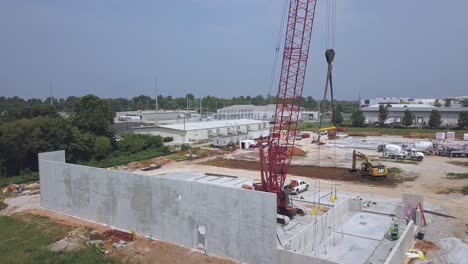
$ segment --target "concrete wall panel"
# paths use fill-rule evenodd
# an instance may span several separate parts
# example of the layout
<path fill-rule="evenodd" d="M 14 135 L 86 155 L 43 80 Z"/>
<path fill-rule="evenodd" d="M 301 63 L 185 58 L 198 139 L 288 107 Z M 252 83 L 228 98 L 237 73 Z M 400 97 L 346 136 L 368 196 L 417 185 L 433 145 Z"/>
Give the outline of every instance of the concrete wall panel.
<path fill-rule="evenodd" d="M 65 163 L 65 152 L 64 150 L 60 150 L 58 151 L 46 152 L 38 154 L 38 159 L 41 160 L 55 161 L 58 162 Z"/>
<path fill-rule="evenodd" d="M 135 230 L 141 233 L 146 234 L 150 232 L 150 227 L 152 223 L 152 213 L 153 209 L 152 200 L 152 188 L 150 178 L 146 176 L 140 175 L 132 175 L 134 182 L 131 195 L 131 206 L 133 214 L 135 221 Z"/>
<path fill-rule="evenodd" d="M 46 208 L 53 209 L 50 207 L 54 205 L 53 201 L 55 193 L 52 188 L 53 184 L 52 183 L 55 177 L 55 166 L 54 166 L 48 161 L 44 160 L 40 160 L 39 163 L 39 168 L 41 172 L 40 176 L 40 180 L 41 202 L 42 206 Z"/>
<path fill-rule="evenodd" d="M 89 175 L 89 201 L 90 199 L 89 208 L 89 212 L 96 212 L 95 219 L 96 222 L 104 223 L 108 224 L 111 211 L 111 204 L 112 199 L 109 193 L 109 179 L 107 170 L 93 170 Z"/>
<path fill-rule="evenodd" d="M 71 178 L 72 172 L 72 168 L 63 163 L 49 162 L 49 165 L 55 167 L 54 171 L 54 175 L 52 178 L 52 183 L 50 190 L 55 193 L 53 198 L 52 203 L 49 204 L 52 209 L 70 214 L 73 214 L 73 207 L 72 198 L 73 190 Z"/>
<path fill-rule="evenodd" d="M 240 222 L 242 223 L 259 225 L 263 224 L 262 212 L 264 209 L 262 206 L 264 201 L 256 196 L 257 192 L 247 191 L 247 190 L 241 193 L 240 200 Z"/>
<path fill-rule="evenodd" d="M 40 168 L 42 202 L 43 207 L 80 217 L 125 230 L 132 230 L 159 239 L 194 248 L 198 247 L 198 226 L 206 229 L 204 246 L 209 253 L 220 255 L 250 263 L 276 263 L 276 197 L 272 194 L 216 185 L 209 182 L 201 182 L 175 179 L 170 177 L 154 177 L 118 171 L 100 169 L 47 160 L 39 160 Z M 40 157 L 60 160 L 64 153 L 59 152 L 48 155 L 40 155 Z M 190 178 L 197 178 L 195 174 Z"/>
<path fill-rule="evenodd" d="M 385 264 L 398 264 L 402 263 L 403 260 L 408 249 L 411 245 L 413 241 L 414 233 L 414 229 L 415 227 L 413 221 L 410 221 L 395 245 L 387 258 L 384 263 Z"/>
<path fill-rule="evenodd" d="M 73 215 L 78 215 L 83 218 L 95 220 L 96 217 L 90 214 L 89 209 L 90 211 L 90 186 L 89 181 L 92 173 L 88 167 L 74 165 L 71 168 L 71 192 L 72 196 L 71 198 Z M 65 182 L 67 189 L 68 187 L 68 181 Z M 92 170 L 96 172 L 100 172 L 97 170 Z"/>

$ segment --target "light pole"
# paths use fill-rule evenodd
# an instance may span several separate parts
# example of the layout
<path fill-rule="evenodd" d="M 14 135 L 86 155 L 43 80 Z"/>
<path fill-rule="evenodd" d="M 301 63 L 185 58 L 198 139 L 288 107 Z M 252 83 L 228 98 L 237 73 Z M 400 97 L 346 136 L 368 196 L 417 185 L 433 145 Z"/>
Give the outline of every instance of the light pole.
<path fill-rule="evenodd" d="M 157 126 L 159 125 L 159 121 L 158 106 L 158 102 L 157 85 L 157 75 L 155 75 L 155 103 L 156 125 Z"/>

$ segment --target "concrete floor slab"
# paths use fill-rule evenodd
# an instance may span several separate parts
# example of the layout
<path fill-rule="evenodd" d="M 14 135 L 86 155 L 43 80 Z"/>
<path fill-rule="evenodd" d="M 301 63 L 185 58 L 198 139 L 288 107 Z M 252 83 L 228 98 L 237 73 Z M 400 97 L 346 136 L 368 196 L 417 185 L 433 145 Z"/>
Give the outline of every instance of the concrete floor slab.
<path fill-rule="evenodd" d="M 326 242 L 326 255 L 325 252 L 325 246 L 323 243 L 316 248 L 316 252 L 309 253 L 309 255 L 315 256 L 324 259 L 346 264 L 358 264 L 365 263 L 368 257 L 372 254 L 379 243 L 379 241 L 363 238 L 346 235 L 342 238 L 340 233 L 335 233 L 335 245 L 333 245 L 333 237 L 328 237 Z"/>
<path fill-rule="evenodd" d="M 343 232 L 348 235 L 370 239 L 377 240 L 382 240 L 385 234 L 390 227 L 392 222 L 392 218 L 388 216 L 368 213 L 357 213 L 343 225 Z"/>

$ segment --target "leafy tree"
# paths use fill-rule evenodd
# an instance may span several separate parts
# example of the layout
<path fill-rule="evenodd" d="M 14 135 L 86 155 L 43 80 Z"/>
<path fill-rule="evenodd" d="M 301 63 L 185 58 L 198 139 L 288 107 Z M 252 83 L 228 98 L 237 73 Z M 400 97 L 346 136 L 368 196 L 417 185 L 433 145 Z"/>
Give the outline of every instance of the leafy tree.
<path fill-rule="evenodd" d="M 451 105 L 451 99 L 445 99 L 444 102 L 444 106 L 446 107 L 450 107 Z"/>
<path fill-rule="evenodd" d="M 26 168 L 37 169 L 37 153 L 40 149 L 40 143 L 39 138 L 40 126 L 44 121 L 45 117 L 37 117 L 33 119 L 21 119 L 0 125 L 0 146 L 2 150 L 0 153 L 0 160 L 4 160 L 4 165 L 7 170 L 7 174 L 12 175 L 18 175 L 20 170 Z"/>
<path fill-rule="evenodd" d="M 365 117 L 362 111 L 358 109 L 351 115 L 352 125 L 355 127 L 364 127 L 365 125 Z"/>
<path fill-rule="evenodd" d="M 59 116 L 55 108 L 52 106 L 48 104 L 35 104 L 31 106 L 31 117 L 42 116 L 54 117 L 58 117 Z"/>
<path fill-rule="evenodd" d="M 155 148 L 159 148 L 163 147 L 163 141 L 162 137 L 158 136 L 139 134 L 123 134 L 123 139 L 118 142 L 119 151 L 125 153 L 135 153 L 141 151 Z"/>
<path fill-rule="evenodd" d="M 110 139 L 106 137 L 101 136 L 97 136 L 95 142 L 94 141 L 93 155 L 95 159 L 100 160 L 106 158 L 112 152 L 113 148 Z"/>
<path fill-rule="evenodd" d="M 87 95 L 83 97 L 76 103 L 75 110 L 73 117 L 73 124 L 83 131 L 98 136 L 104 136 L 109 138 L 113 138 L 114 134 L 113 123 L 113 119 L 114 113 L 112 109 L 107 101 L 98 97 L 94 95 Z"/>
<path fill-rule="evenodd" d="M 468 127 L 468 111 L 463 111 L 459 113 L 458 126 L 463 129 L 464 128 Z"/>
<path fill-rule="evenodd" d="M 256 97 L 252 98 L 252 104 L 255 105 L 265 105 L 265 101 L 266 102 L 263 96 L 261 95 L 257 95 Z"/>
<path fill-rule="evenodd" d="M 318 110 L 318 104 L 316 100 L 311 96 L 307 96 L 302 102 L 302 106 L 308 110 Z"/>
<path fill-rule="evenodd" d="M 441 107 L 442 105 L 439 99 L 436 99 L 433 104 L 435 107 Z"/>
<path fill-rule="evenodd" d="M 336 115 L 335 118 L 335 123 L 336 125 L 340 125 L 342 124 L 344 120 L 343 115 L 341 111 L 338 111 L 334 114 Z"/>
<path fill-rule="evenodd" d="M 383 125 L 388 116 L 388 106 L 379 105 L 378 117 L 379 121 L 380 124 Z"/>
<path fill-rule="evenodd" d="M 414 116 L 410 110 L 408 109 L 406 109 L 404 113 L 404 116 L 402 122 L 404 126 L 411 126 L 413 124 Z"/>
<path fill-rule="evenodd" d="M 441 115 L 439 111 L 437 110 L 432 110 L 430 115 L 428 125 L 432 128 L 436 128 L 440 127 L 442 121 L 441 120 Z"/>
<path fill-rule="evenodd" d="M 70 162 L 77 162 L 89 160 L 93 151 L 93 136 L 87 133 L 83 133 L 67 119 L 61 118 L 46 118 L 41 121 L 39 134 L 38 135 L 40 144 L 39 151 L 48 151 L 65 150 L 66 156 L 66 160 Z"/>
<path fill-rule="evenodd" d="M 195 100 L 195 98 L 193 94 L 189 93 L 190 94 L 186 94 L 186 99 L 189 100 Z"/>
<path fill-rule="evenodd" d="M 468 99 L 464 99 L 460 101 L 460 104 L 464 107 L 468 107 Z"/>

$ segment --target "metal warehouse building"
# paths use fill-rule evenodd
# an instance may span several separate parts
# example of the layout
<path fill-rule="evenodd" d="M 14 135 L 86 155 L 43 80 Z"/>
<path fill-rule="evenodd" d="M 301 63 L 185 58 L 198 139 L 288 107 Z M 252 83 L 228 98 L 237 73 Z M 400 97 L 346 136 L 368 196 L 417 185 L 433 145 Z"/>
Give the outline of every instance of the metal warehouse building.
<path fill-rule="evenodd" d="M 385 123 L 401 123 L 404 116 L 404 114 L 407 109 L 411 111 L 414 116 L 414 123 L 418 125 L 424 125 L 428 124 L 430 116 L 432 110 L 436 110 L 440 112 L 441 116 L 442 126 L 457 126 L 460 111 L 468 111 L 468 107 L 438 107 L 422 104 L 390 104 L 390 107 L 387 107 L 388 111 L 388 117 Z M 361 108 L 365 117 L 371 124 L 379 121 L 378 117 L 379 111 L 379 104 L 375 104 L 370 106 Z"/>
<path fill-rule="evenodd" d="M 141 134 L 146 134 L 159 135 L 163 137 L 173 137 L 174 141 L 184 143 L 208 140 L 218 137 L 240 135 L 247 134 L 249 138 L 253 139 L 269 135 L 269 122 L 260 120 L 242 119 L 236 120 L 223 120 L 202 122 L 179 124 L 175 124 L 155 126 L 138 127 L 134 128 L 134 133 Z"/>
<path fill-rule="evenodd" d="M 262 106 L 248 105 L 234 105 L 218 109 L 217 112 L 217 117 L 220 119 L 240 119 L 244 118 L 251 119 L 263 120 L 272 121 L 274 117 L 276 106 L 275 104 L 271 104 Z M 318 111 L 308 111 L 301 109 L 298 119 L 302 122 L 313 122 L 318 121 Z"/>

